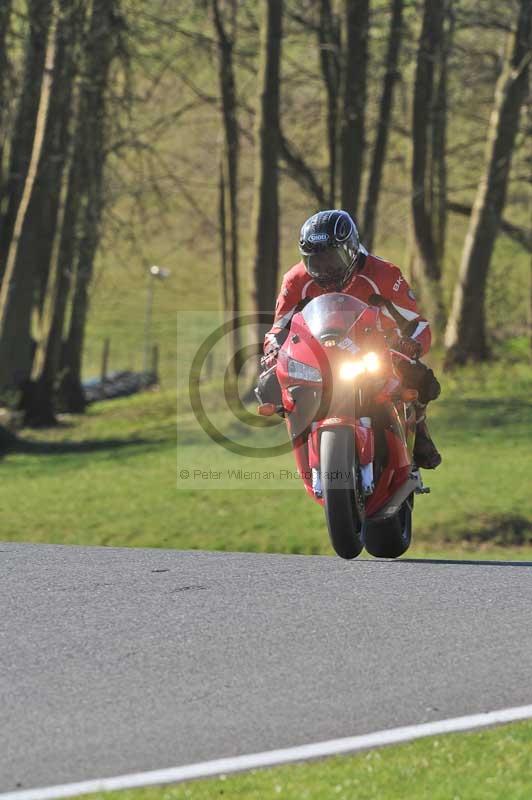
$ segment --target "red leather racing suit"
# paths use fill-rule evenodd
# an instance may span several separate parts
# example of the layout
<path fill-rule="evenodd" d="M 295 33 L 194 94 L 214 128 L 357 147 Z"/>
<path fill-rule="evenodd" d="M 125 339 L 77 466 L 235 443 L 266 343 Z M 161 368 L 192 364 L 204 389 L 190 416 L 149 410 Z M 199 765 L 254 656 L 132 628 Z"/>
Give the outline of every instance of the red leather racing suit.
<path fill-rule="evenodd" d="M 431 338 L 429 323 L 418 312 L 415 296 L 398 267 L 387 261 L 370 254 L 362 254 L 363 264 L 354 274 L 350 282 L 340 290 L 365 302 L 373 295 L 379 295 L 393 304 L 392 312 L 398 313 L 410 326 L 409 337 L 421 344 L 421 355 L 426 354 L 430 348 Z M 276 304 L 273 326 L 265 337 L 264 349 L 267 354 L 275 340 L 275 335 L 289 328 L 291 319 L 302 300 L 314 298 L 330 291 L 319 286 L 307 273 L 303 261 L 295 265 L 285 274 Z M 397 327 L 397 322 L 390 310 L 383 308 L 384 317 L 390 321 L 390 328 Z"/>
<path fill-rule="evenodd" d="M 441 387 L 432 370 L 419 360 L 419 356 L 427 353 L 431 343 L 431 334 L 428 322 L 419 314 L 414 294 L 398 268 L 391 263 L 362 251 L 357 258 L 356 270 L 351 280 L 341 291 L 370 304 L 380 305 L 382 315 L 382 325 L 393 330 L 393 336 L 398 335 L 398 349 L 410 356 L 411 360 L 398 362 L 397 366 L 405 386 L 416 389 L 419 395 L 416 405 L 417 422 L 414 452 L 415 463 L 421 468 L 435 469 L 442 460 L 431 438 L 426 425 L 425 412 L 427 403 L 439 396 Z M 304 301 L 325 294 L 328 290 L 322 288 L 307 274 L 303 261 L 294 266 L 285 274 L 275 310 L 274 324 L 265 337 L 264 350 L 265 354 L 261 362 L 263 370 L 259 377 L 256 395 L 260 403 L 270 403 L 282 410 L 281 390 L 276 373 L 278 350 L 287 335 L 293 315 L 301 308 Z"/>

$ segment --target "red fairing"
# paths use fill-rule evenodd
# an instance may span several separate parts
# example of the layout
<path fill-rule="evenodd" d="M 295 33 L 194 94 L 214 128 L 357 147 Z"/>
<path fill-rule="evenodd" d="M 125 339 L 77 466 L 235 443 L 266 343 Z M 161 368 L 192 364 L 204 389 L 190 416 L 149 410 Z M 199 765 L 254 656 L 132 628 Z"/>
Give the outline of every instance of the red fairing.
<path fill-rule="evenodd" d="M 323 504 L 323 499 L 315 497 L 312 487 L 311 474 L 311 464 L 309 464 L 309 449 L 308 442 L 300 439 L 297 444 L 293 449 L 297 469 L 300 476 L 303 481 L 305 489 L 309 496 L 321 505 Z"/>
<path fill-rule="evenodd" d="M 422 348 L 422 355 L 428 352 L 431 342 L 430 326 L 426 319 L 419 314 L 415 297 L 410 287 L 398 267 L 389 262 L 368 253 L 362 270 L 356 272 L 348 285 L 342 289 L 343 293 L 351 295 L 365 302 L 374 294 L 380 295 L 393 303 L 398 313 L 408 321 L 417 323 L 411 338 L 419 342 Z M 285 274 L 276 305 L 274 323 L 270 333 L 275 333 L 285 328 L 290 322 L 298 303 L 303 299 L 317 297 L 328 292 L 311 279 L 305 269 L 303 262 L 299 262 Z M 396 324 L 389 312 L 383 309 L 383 320 L 388 316 L 389 327 L 395 328 Z"/>
<path fill-rule="evenodd" d="M 386 429 L 385 433 L 388 449 L 388 463 L 378 483 L 375 491 L 371 497 L 367 499 L 366 508 L 366 514 L 369 517 L 386 504 L 391 495 L 401 486 L 408 477 L 411 469 L 411 464 L 406 444 L 400 437 Z"/>
<path fill-rule="evenodd" d="M 393 535 L 394 527 L 387 524 L 390 519 L 405 526 L 402 530 L 407 536 L 411 509 L 410 497 L 417 487 L 423 488 L 413 458 L 416 411 L 403 388 L 396 364 L 401 355 L 395 352 L 394 339 L 387 334 L 383 307 L 367 306 L 363 300 L 341 293 L 321 293 L 295 315 L 279 351 L 277 373 L 281 391 L 282 406 L 298 470 L 306 491 L 314 501 L 324 506 L 333 545 L 342 557 L 352 557 L 336 545 L 330 520 L 334 503 L 339 502 L 342 513 L 337 523 L 342 532 L 350 524 L 348 516 L 351 512 L 358 522 L 357 534 L 373 555 L 371 536 L 386 523 L 383 535 Z M 347 475 L 348 495 L 338 493 L 333 483 Z M 324 431 L 328 431 L 325 447 L 341 445 L 337 451 L 324 450 Z"/>
<path fill-rule="evenodd" d="M 374 436 L 373 429 L 364 427 L 359 421 L 351 417 L 334 417 L 325 419 L 315 423 L 314 429 L 309 439 L 309 453 L 311 454 L 309 461 L 311 467 L 319 467 L 319 434 L 321 430 L 339 426 L 352 428 L 355 438 L 358 460 L 358 464 L 365 465 L 371 463 L 374 459 Z"/>

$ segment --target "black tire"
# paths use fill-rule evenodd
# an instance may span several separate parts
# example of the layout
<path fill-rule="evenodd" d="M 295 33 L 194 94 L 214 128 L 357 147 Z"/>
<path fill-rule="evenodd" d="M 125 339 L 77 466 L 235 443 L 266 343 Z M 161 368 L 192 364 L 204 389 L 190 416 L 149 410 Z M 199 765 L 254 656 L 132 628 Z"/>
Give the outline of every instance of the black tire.
<path fill-rule="evenodd" d="M 352 429 L 347 428 L 335 428 L 321 432 L 320 447 L 320 460 L 325 514 L 331 542 L 335 551 L 341 558 L 352 559 L 359 555 L 364 545 L 362 530 L 363 506 L 354 475 L 354 445 Z"/>
<path fill-rule="evenodd" d="M 404 554 L 410 545 L 412 533 L 412 516 L 413 496 L 410 496 L 403 504 L 399 512 L 393 517 L 387 520 L 373 522 L 367 519 L 364 530 L 364 538 L 366 550 L 374 557 L 392 559 L 396 558 Z"/>

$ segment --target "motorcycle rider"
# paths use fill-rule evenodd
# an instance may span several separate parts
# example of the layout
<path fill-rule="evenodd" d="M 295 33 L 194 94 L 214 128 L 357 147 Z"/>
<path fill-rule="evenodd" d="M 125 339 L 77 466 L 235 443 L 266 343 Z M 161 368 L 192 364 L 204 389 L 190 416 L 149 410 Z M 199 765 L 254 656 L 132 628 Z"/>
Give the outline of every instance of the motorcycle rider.
<path fill-rule="evenodd" d="M 381 305 L 383 314 L 397 327 L 398 337 L 394 347 L 413 360 L 413 364 L 401 361 L 397 366 L 401 373 L 405 385 L 418 390 L 418 400 L 416 404 L 417 420 L 414 456 L 417 467 L 434 470 L 441 462 L 441 457 L 430 436 L 426 421 L 426 405 L 440 394 L 440 386 L 432 371 L 418 359 L 429 351 L 431 340 L 430 323 L 419 314 L 414 294 L 398 268 L 391 263 L 369 253 L 361 242 L 355 223 L 348 213 L 341 209 L 319 211 L 304 222 L 300 233 L 299 248 L 302 259 L 285 274 L 276 305 L 273 326 L 266 335 L 257 392 L 260 402 L 281 404 L 281 395 L 276 373 L 277 355 L 288 334 L 292 317 L 311 299 L 328 292 L 343 292 L 371 304 Z"/>

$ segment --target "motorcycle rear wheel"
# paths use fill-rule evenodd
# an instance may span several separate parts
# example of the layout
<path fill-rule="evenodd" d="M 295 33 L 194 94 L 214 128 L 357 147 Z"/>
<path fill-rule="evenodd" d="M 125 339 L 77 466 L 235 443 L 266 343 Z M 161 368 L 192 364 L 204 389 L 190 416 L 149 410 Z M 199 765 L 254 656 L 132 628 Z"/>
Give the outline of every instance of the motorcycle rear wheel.
<path fill-rule="evenodd" d="M 362 530 L 363 502 L 356 477 L 353 431 L 348 428 L 335 428 L 321 432 L 320 449 L 320 462 L 325 514 L 331 543 L 338 556 L 345 559 L 352 559 L 359 555 L 364 545 Z"/>
<path fill-rule="evenodd" d="M 410 545 L 412 533 L 412 518 L 413 496 L 412 494 L 403 504 L 397 514 L 388 520 L 376 521 L 366 520 L 364 528 L 364 538 L 366 550 L 371 555 L 378 558 L 394 559 L 404 554 Z"/>

